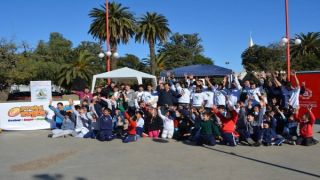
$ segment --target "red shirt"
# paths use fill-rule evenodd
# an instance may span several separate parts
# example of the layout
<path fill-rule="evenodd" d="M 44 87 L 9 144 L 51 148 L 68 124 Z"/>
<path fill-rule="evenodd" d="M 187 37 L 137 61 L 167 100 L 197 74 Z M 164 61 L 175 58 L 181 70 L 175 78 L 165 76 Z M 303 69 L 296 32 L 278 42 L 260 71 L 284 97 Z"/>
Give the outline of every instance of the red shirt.
<path fill-rule="evenodd" d="M 131 120 L 129 119 L 128 134 L 131 135 L 136 135 L 136 128 L 137 124 L 136 121 Z"/>
<path fill-rule="evenodd" d="M 313 113 L 310 110 L 309 114 L 310 116 L 310 120 L 306 122 L 301 118 L 301 116 L 300 118 L 298 113 L 295 114 L 295 118 L 297 122 L 298 121 L 300 125 L 300 134 L 301 136 L 306 138 L 309 137 L 313 137 L 313 126 L 316 120 L 316 119 Z"/>
<path fill-rule="evenodd" d="M 231 111 L 231 117 L 229 118 L 224 117 L 220 112 L 217 111 L 219 110 L 213 110 L 214 112 L 221 121 L 222 123 L 222 128 L 221 128 L 223 132 L 228 133 L 234 133 L 235 131 L 236 124 L 238 119 L 238 114 L 235 110 Z"/>

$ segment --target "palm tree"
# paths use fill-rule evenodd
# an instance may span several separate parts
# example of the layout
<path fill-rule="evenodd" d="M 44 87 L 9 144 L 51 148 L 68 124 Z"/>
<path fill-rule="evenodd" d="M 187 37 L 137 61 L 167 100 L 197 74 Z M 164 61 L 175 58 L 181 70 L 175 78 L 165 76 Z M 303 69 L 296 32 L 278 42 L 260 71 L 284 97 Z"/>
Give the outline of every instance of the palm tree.
<path fill-rule="evenodd" d="M 161 71 L 167 70 L 166 69 L 166 61 L 167 61 L 165 53 L 160 53 L 155 56 L 155 63 L 157 68 L 156 73 L 156 75 L 159 75 Z M 146 68 L 144 68 L 148 71 L 150 71 L 150 62 L 151 62 L 150 58 L 146 58 L 142 59 L 142 62 Z"/>
<path fill-rule="evenodd" d="M 320 32 L 310 32 L 306 34 L 302 33 L 296 35 L 296 40 L 297 38 L 301 40 L 301 45 L 292 45 L 291 52 L 292 58 L 300 57 L 301 56 L 316 55 L 320 56 Z"/>
<path fill-rule="evenodd" d="M 97 72 L 98 68 L 96 63 L 96 58 L 89 53 L 89 52 L 85 50 L 86 51 L 81 51 L 78 56 L 75 60 L 68 64 L 63 65 L 61 68 L 61 72 L 59 76 L 58 77 L 58 84 L 61 86 L 68 87 L 72 84 L 74 80 L 79 79 L 83 80 L 89 83 L 90 82 L 93 75 Z"/>
<path fill-rule="evenodd" d="M 112 52 L 117 52 L 117 45 L 121 43 L 125 44 L 134 36 L 135 32 L 135 19 L 133 13 L 129 11 L 129 7 L 124 7 L 119 3 L 113 2 L 109 4 L 109 29 L 110 47 Z M 90 11 L 89 16 L 93 19 L 88 32 L 95 38 L 105 42 L 106 38 L 106 4 L 100 6 L 100 8 L 94 8 Z M 111 62 L 111 68 L 116 70 L 116 61 L 112 57 Z"/>
<path fill-rule="evenodd" d="M 156 57 L 155 52 L 155 45 L 158 41 L 162 42 L 166 41 L 171 31 L 168 26 L 168 21 L 165 16 L 162 15 L 154 12 L 148 12 L 140 18 L 137 24 L 138 24 L 138 28 L 136 34 L 136 41 L 141 42 L 141 41 L 149 43 L 150 57 L 151 72 L 154 76 L 155 75 L 157 68 L 157 66 L 155 62 Z"/>

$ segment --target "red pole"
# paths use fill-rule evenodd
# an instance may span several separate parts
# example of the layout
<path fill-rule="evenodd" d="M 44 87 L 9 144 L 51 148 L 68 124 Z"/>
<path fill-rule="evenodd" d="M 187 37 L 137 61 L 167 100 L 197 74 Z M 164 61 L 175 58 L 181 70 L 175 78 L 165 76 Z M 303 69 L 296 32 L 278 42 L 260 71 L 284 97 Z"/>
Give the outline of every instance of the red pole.
<path fill-rule="evenodd" d="M 106 0 L 106 37 L 107 53 L 110 49 L 110 43 L 109 28 L 109 7 L 108 0 Z M 110 70 L 110 56 L 107 55 L 106 58 L 106 71 L 109 72 Z M 108 79 L 108 84 L 110 84 L 110 79 Z"/>
<path fill-rule="evenodd" d="M 285 0 L 285 9 L 286 25 L 286 37 L 288 41 L 286 45 L 286 53 L 287 69 L 287 78 L 289 82 L 291 78 L 290 61 L 290 45 L 289 28 L 289 24 L 288 7 L 288 0 Z"/>

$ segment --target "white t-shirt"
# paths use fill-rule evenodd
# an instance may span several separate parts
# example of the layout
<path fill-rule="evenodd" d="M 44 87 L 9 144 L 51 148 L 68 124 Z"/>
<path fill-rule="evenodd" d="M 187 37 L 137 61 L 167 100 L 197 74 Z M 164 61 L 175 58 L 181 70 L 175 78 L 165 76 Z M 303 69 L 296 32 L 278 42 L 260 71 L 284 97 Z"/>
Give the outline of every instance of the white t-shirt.
<path fill-rule="evenodd" d="M 214 104 L 218 106 L 220 105 L 224 105 L 225 107 L 226 103 L 226 97 L 224 97 L 228 94 L 222 89 L 222 90 L 215 89 L 214 92 Z"/>
<path fill-rule="evenodd" d="M 189 90 L 190 89 L 178 87 L 177 89 L 178 93 L 182 95 L 179 99 L 178 97 L 178 102 L 180 103 L 184 103 L 188 104 L 190 103 L 191 93 Z"/>
<path fill-rule="evenodd" d="M 299 104 L 299 102 L 300 88 L 298 87 L 294 89 L 293 88 L 291 96 L 289 100 L 289 105 L 290 105 L 294 108 L 298 108 Z"/>
<path fill-rule="evenodd" d="M 149 104 L 153 107 L 156 107 L 157 105 L 158 98 L 157 93 L 153 92 L 152 93 L 147 91 L 145 91 L 142 95 L 142 99 L 145 103 Z"/>
<path fill-rule="evenodd" d="M 203 105 L 206 98 L 206 95 L 205 94 L 201 92 L 202 93 L 193 93 L 191 97 L 192 101 L 192 106 L 199 107 Z"/>
<path fill-rule="evenodd" d="M 205 95 L 206 104 L 205 105 L 206 108 L 211 108 L 214 104 L 214 92 L 210 91 L 203 92 Z"/>

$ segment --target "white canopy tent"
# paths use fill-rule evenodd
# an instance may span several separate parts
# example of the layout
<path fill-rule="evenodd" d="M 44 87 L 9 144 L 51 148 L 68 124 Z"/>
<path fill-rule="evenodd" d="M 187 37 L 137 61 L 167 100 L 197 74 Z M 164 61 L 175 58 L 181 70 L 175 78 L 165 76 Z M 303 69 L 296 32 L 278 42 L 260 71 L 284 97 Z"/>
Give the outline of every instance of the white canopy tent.
<path fill-rule="evenodd" d="M 107 78 L 114 79 L 136 79 L 138 82 L 138 84 L 142 84 L 142 79 L 153 79 L 153 81 L 154 85 L 158 85 L 157 84 L 156 76 L 155 76 L 142 72 L 133 69 L 127 68 L 129 67 L 125 67 L 123 68 L 117 69 L 112 71 L 100 74 L 97 74 L 93 76 L 92 86 L 91 93 L 92 91 L 93 93 L 96 82 L 96 79 L 100 78 L 101 79 L 109 79 Z"/>

